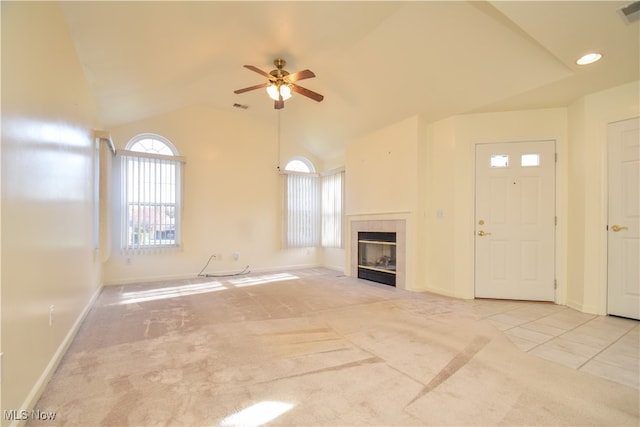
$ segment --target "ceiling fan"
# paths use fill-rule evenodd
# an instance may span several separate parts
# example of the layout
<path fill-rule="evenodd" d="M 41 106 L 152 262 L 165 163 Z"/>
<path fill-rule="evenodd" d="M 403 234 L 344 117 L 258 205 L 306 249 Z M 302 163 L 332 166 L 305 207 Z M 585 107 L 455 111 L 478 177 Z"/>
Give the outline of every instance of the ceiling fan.
<path fill-rule="evenodd" d="M 284 108 L 284 101 L 291 97 L 292 91 L 310 98 L 318 102 L 322 101 L 324 97 L 320 94 L 295 84 L 296 81 L 315 77 L 314 73 L 307 69 L 291 74 L 283 68 L 287 62 L 282 59 L 274 59 L 275 69 L 267 73 L 252 65 L 244 65 L 244 67 L 257 73 L 267 78 L 267 82 L 257 85 L 241 89 L 235 90 L 234 93 L 239 94 L 253 90 L 262 88 L 266 88 L 269 95 L 274 101 L 274 109 L 280 109 Z"/>

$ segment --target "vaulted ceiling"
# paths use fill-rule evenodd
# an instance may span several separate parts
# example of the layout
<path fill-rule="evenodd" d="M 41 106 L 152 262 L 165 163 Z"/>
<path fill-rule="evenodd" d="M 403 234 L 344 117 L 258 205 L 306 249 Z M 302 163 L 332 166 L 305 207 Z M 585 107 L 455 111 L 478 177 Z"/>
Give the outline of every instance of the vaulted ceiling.
<path fill-rule="evenodd" d="M 246 63 L 270 72 L 275 58 L 285 58 L 289 72 L 310 68 L 318 77 L 298 82 L 302 86 L 325 95 L 321 104 L 295 93 L 280 112 L 283 131 L 321 157 L 337 156 L 350 139 L 418 113 L 430 122 L 462 113 L 566 106 L 583 95 L 640 79 L 640 23 L 628 21 L 619 10 L 631 2 L 607 1 L 439 1 L 325 1 L 273 2 L 224 1 L 108 2 L 79 1 L 61 3 L 79 57 L 95 97 L 103 124 L 108 128 L 188 106 L 203 105 L 276 122 L 278 113 L 263 89 L 236 95 L 233 90 L 265 82 L 262 76 L 243 67 Z M 575 59 L 591 50 L 602 52 L 603 60 L 589 66 L 576 66 Z M 235 103 L 247 105 L 247 109 L 234 108 Z"/>

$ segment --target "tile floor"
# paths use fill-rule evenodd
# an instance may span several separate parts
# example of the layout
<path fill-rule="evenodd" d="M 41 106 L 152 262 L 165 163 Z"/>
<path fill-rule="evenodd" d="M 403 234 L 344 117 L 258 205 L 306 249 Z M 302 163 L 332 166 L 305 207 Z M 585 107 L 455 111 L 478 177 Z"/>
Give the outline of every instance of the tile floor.
<path fill-rule="evenodd" d="M 564 306 L 546 303 L 519 301 L 503 301 L 478 299 L 470 302 L 481 317 L 489 321 L 506 334 L 514 344 L 524 351 L 554 362 L 636 388 L 640 390 L 640 321 L 610 316 L 601 316 L 583 313 Z"/>

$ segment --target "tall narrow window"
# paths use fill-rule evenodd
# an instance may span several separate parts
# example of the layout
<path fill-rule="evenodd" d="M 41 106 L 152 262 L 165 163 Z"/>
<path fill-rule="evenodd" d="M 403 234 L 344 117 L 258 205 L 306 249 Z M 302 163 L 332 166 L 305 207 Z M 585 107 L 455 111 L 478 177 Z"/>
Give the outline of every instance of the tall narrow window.
<path fill-rule="evenodd" d="M 320 205 L 319 180 L 312 165 L 308 160 L 301 158 L 295 158 L 286 165 L 284 170 L 285 186 L 285 243 L 287 247 L 313 247 L 319 245 L 320 238 L 319 209 Z"/>
<path fill-rule="evenodd" d="M 322 199 L 321 203 L 322 219 L 322 229 L 321 242 L 323 247 L 336 248 L 343 248 L 343 235 L 344 213 L 343 209 L 344 201 L 344 171 L 338 172 L 322 176 L 321 181 L 321 185 Z"/>
<path fill-rule="evenodd" d="M 181 180 L 181 170 L 184 159 L 178 156 L 175 147 L 166 139 L 157 135 L 144 134 L 136 137 L 129 142 L 125 151 L 118 153 L 121 157 L 122 185 L 122 248 L 127 249 L 139 249 L 180 246 Z"/>

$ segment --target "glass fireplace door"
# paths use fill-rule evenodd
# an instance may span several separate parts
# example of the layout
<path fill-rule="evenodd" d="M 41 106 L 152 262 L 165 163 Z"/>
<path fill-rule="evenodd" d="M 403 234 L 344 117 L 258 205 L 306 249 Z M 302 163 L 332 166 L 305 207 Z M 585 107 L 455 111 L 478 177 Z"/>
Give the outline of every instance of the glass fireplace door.
<path fill-rule="evenodd" d="M 396 266 L 396 233 L 380 232 L 360 232 L 358 235 L 358 277 L 393 286 L 395 286 Z"/>

